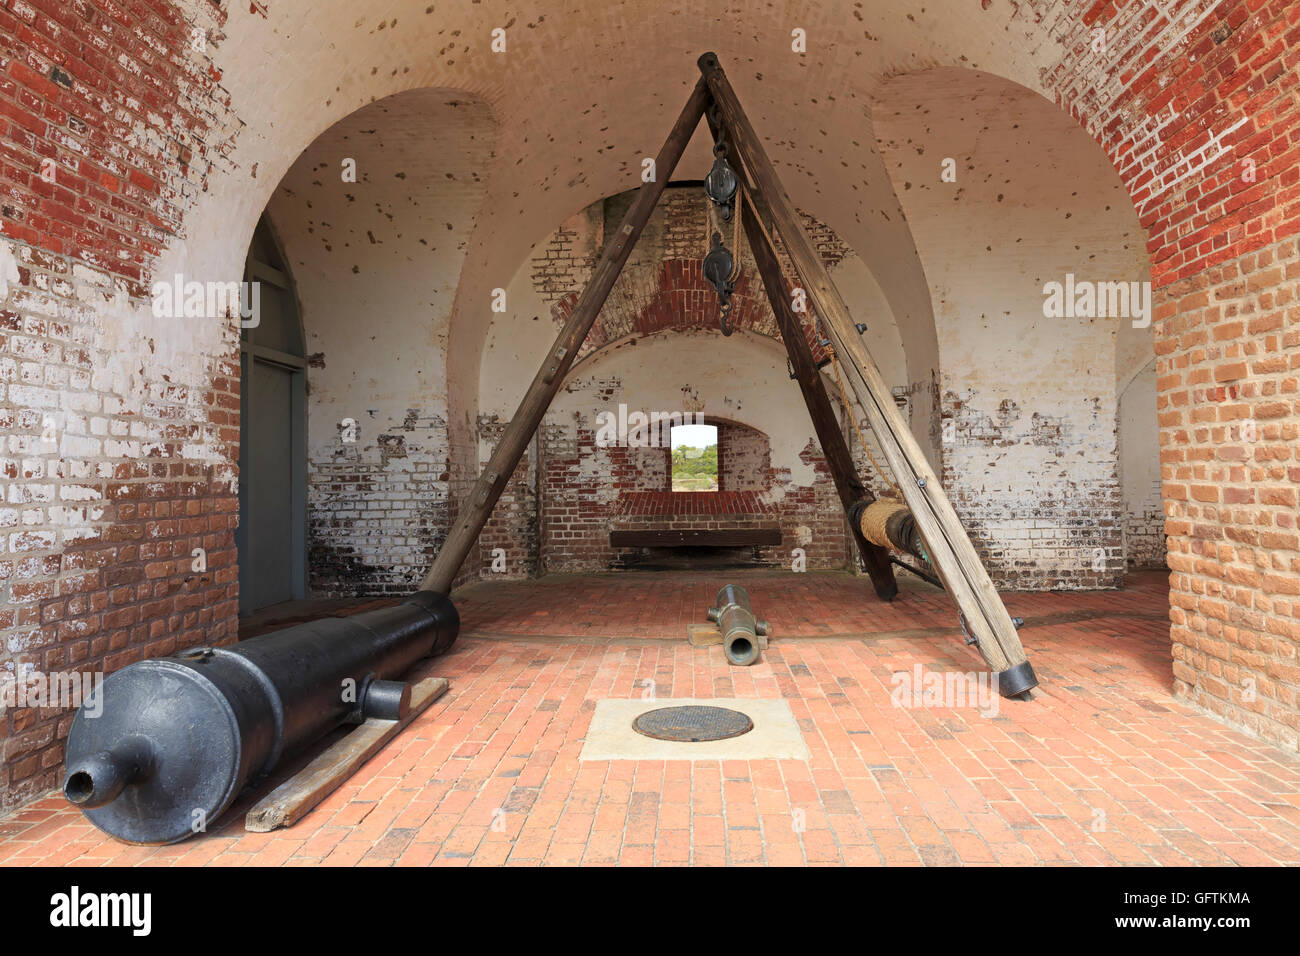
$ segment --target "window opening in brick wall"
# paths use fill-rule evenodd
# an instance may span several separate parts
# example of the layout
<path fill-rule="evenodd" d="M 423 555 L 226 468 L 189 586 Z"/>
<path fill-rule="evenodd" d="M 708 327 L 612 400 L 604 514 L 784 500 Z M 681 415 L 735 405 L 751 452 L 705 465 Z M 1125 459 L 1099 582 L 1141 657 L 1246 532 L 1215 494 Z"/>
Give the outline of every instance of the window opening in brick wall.
<path fill-rule="evenodd" d="M 715 425 L 681 425 L 671 428 L 671 491 L 676 492 L 716 492 L 719 487 L 718 431 Z"/>

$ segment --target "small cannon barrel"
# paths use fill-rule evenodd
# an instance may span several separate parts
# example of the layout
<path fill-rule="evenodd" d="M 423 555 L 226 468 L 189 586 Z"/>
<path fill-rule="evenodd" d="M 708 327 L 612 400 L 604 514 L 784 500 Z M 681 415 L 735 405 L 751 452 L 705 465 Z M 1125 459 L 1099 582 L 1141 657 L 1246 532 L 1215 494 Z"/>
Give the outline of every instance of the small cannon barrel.
<path fill-rule="evenodd" d="M 458 636 L 459 616 L 449 597 L 422 590 L 395 607 L 312 621 L 226 647 L 191 648 L 171 657 L 140 661 L 110 675 L 96 692 L 103 700 L 91 700 L 75 715 L 68 739 L 64 794 L 99 829 L 127 842 L 145 844 L 175 843 L 205 829 L 227 808 L 250 781 L 271 771 L 283 755 L 342 725 L 372 716 L 395 720 L 409 709 L 410 691 L 405 684 L 388 679 L 402 674 L 421 658 L 447 650 Z"/>
<path fill-rule="evenodd" d="M 728 660 L 732 665 L 747 666 L 756 662 L 759 656 L 760 644 L 758 638 L 768 635 L 769 629 L 767 622 L 756 619 L 752 611 L 748 592 L 740 585 L 725 585 L 717 594 L 714 606 L 707 611 L 708 620 L 718 623 L 723 639 L 723 649 Z"/>

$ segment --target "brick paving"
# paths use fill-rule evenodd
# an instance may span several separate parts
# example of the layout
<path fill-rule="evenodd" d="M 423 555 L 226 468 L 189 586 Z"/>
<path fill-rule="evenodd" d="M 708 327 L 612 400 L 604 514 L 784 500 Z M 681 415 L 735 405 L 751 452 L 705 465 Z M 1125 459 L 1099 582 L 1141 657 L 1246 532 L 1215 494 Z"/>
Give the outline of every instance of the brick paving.
<path fill-rule="evenodd" d="M 842 575 L 754 572 L 727 576 L 749 586 L 757 610 L 771 621 L 775 639 L 758 665 L 739 669 L 725 665 L 720 647 L 690 647 L 685 626 L 699 622 L 723 576 L 673 573 L 562 577 L 475 585 L 458 593 L 465 636 L 429 670 L 451 679 L 451 692 L 297 826 L 265 835 L 242 830 L 244 803 L 208 833 L 173 847 L 127 847 L 97 832 L 55 795 L 0 819 L 0 862 L 10 865 L 599 865 L 1292 864 L 1300 862 L 1300 758 L 1217 722 L 1172 698 L 1166 573 L 1131 574 L 1124 592 L 1006 594 L 1043 688 L 1034 702 L 1001 701 L 995 717 L 975 707 L 893 706 L 894 673 L 979 671 L 982 662 L 961 640 L 950 604 L 929 586 L 909 584 L 894 605 L 878 603 L 865 580 Z M 810 761 L 579 761 L 583 740 L 597 699 L 666 697 L 785 697 L 812 753 Z"/>

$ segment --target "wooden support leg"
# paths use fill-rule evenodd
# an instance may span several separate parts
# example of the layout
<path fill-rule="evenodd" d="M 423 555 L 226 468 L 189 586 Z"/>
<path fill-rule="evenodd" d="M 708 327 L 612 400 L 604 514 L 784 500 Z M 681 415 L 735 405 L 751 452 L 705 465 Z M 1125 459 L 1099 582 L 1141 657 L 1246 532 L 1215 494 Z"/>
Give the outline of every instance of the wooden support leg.
<path fill-rule="evenodd" d="M 797 221 L 796 212 L 714 53 L 701 56 L 699 66 L 717 106 L 724 135 L 765 203 L 812 303 L 824 321 L 832 346 L 843 359 L 847 379 L 862 405 L 870 425 L 893 472 L 939 574 L 957 604 L 966 627 L 990 668 L 999 674 L 1001 693 L 1016 697 L 1038 684 L 1012 621 L 939 482 L 898 411 L 883 377 L 857 334 L 849 312 L 810 241 Z"/>
<path fill-rule="evenodd" d="M 420 589 L 447 593 L 559 388 L 684 151 L 700 121 L 709 96 L 703 79 L 696 85 L 656 159 L 654 180 L 642 185 L 616 232 L 608 239 L 588 283 L 496 447 L 488 463 L 459 512 L 454 525 L 422 583 Z"/>
<path fill-rule="evenodd" d="M 778 257 L 764 234 L 751 204 L 745 203 L 742 222 L 771 306 L 776 315 L 791 363 L 843 507 L 847 516 L 855 503 L 874 500 L 874 496 L 861 482 L 804 332 L 803 326 L 794 312 L 783 279 Z M 888 550 L 868 542 L 855 522 L 849 521 L 853 536 L 878 597 L 889 602 L 898 594 L 898 588 L 890 563 Z M 747 193 L 750 186 L 737 172 Z"/>

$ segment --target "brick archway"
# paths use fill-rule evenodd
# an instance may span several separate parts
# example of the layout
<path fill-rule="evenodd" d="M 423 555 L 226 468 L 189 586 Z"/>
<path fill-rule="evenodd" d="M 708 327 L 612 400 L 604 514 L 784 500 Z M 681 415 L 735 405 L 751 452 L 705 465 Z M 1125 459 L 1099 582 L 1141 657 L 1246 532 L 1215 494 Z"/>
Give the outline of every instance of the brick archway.
<path fill-rule="evenodd" d="M 617 290 L 599 316 L 579 351 L 578 363 L 614 343 L 668 331 L 718 330 L 720 309 L 716 290 L 703 277 L 703 258 L 675 258 L 664 260 L 659 266 L 656 284 L 651 295 L 618 295 Z M 729 323 L 733 331 L 751 332 L 772 339 L 784 350 L 784 345 L 761 280 L 750 266 L 744 269 L 733 292 Z M 558 327 L 566 321 L 577 301 L 580 292 L 571 292 L 555 304 L 551 315 Z M 825 357 L 810 318 L 804 322 L 805 336 L 818 361 Z"/>

